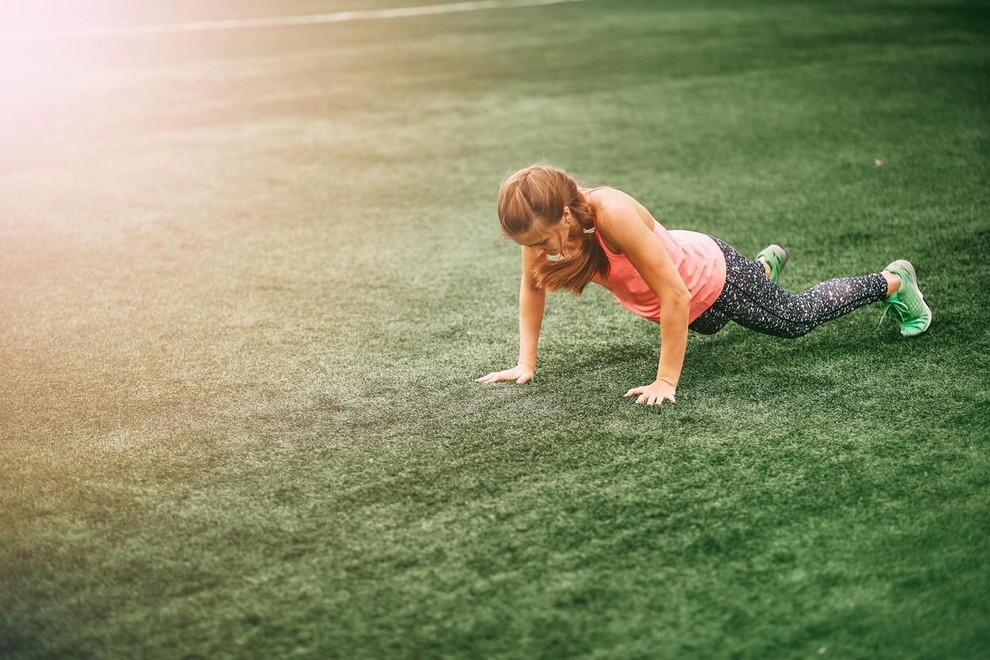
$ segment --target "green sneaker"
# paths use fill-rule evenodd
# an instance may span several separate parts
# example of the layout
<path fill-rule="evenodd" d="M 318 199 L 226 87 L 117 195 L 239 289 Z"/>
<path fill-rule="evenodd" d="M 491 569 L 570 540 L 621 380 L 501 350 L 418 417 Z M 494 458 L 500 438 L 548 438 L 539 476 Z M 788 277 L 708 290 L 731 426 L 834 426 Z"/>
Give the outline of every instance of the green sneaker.
<path fill-rule="evenodd" d="M 884 270 L 897 276 L 900 281 L 900 286 L 896 292 L 888 298 L 884 300 L 885 308 L 883 320 L 892 309 L 900 322 L 900 332 L 902 336 L 915 336 L 924 333 L 930 326 L 932 319 L 932 312 L 930 308 L 925 302 L 917 282 L 917 276 L 913 266 L 908 260 L 898 260 L 888 265 Z"/>
<path fill-rule="evenodd" d="M 777 282 L 788 259 L 786 250 L 782 247 L 776 244 L 772 244 L 759 252 L 756 259 L 768 265 L 770 270 L 769 279 L 774 282 Z"/>

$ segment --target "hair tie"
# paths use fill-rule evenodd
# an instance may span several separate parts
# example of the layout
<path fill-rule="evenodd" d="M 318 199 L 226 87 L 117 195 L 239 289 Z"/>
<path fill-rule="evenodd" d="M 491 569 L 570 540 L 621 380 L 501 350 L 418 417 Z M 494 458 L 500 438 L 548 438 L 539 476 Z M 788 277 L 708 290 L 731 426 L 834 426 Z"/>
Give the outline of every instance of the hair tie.
<path fill-rule="evenodd" d="M 593 226 L 589 228 L 587 228 L 582 230 L 584 234 L 593 234 L 595 231 L 595 227 Z"/>

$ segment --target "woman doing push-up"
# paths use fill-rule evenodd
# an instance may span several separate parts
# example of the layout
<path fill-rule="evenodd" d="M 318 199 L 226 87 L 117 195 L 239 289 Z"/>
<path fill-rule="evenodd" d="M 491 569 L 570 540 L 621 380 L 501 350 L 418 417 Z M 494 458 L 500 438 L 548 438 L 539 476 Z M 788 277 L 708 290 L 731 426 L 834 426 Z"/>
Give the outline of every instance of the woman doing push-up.
<path fill-rule="evenodd" d="M 882 301 L 898 320 L 902 336 L 915 336 L 927 331 L 933 314 L 923 299 L 912 264 L 904 259 L 892 262 L 879 273 L 824 281 L 801 294 L 792 294 L 776 284 L 787 261 L 786 251 L 778 245 L 767 246 L 753 261 L 719 239 L 698 232 L 665 229 L 644 206 L 627 194 L 610 187 L 582 188 L 563 170 L 546 166 L 530 166 L 509 176 L 499 189 L 498 214 L 503 233 L 522 247 L 522 273 L 519 304 L 519 352 L 517 366 L 476 379 L 483 384 L 507 381 L 525 383 L 533 379 L 546 292 L 563 289 L 579 293 L 591 282 L 608 289 L 623 307 L 660 325 L 660 357 L 655 381 L 629 390 L 624 394 L 650 406 L 674 400 L 684 361 L 688 330 L 713 335 L 731 320 L 756 332 L 792 339 L 867 304 Z"/>

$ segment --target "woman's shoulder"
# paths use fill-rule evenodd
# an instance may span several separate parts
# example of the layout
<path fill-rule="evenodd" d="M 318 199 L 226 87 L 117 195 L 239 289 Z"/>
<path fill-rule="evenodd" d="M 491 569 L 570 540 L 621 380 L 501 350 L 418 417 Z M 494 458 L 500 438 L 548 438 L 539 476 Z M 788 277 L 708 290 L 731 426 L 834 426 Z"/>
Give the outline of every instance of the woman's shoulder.
<path fill-rule="evenodd" d="M 609 187 L 594 189 L 585 195 L 595 212 L 597 225 L 607 229 L 610 225 L 619 224 L 632 221 L 652 226 L 653 217 L 644 206 L 630 195 L 618 189 Z"/>
<path fill-rule="evenodd" d="M 603 187 L 591 190 L 585 196 L 594 210 L 598 220 L 608 223 L 614 219 L 633 214 L 638 215 L 642 208 L 641 204 L 630 195 L 618 189 L 609 187 Z"/>
<path fill-rule="evenodd" d="M 585 195 L 595 212 L 595 223 L 599 236 L 609 251 L 618 254 L 623 254 L 625 245 L 630 241 L 640 240 L 644 229 L 652 232 L 654 220 L 651 214 L 633 196 L 614 188 L 599 188 Z"/>
<path fill-rule="evenodd" d="M 594 206 L 607 206 L 627 204 L 636 202 L 634 198 L 620 189 L 608 186 L 602 186 L 585 190 L 584 192 L 585 196 Z"/>

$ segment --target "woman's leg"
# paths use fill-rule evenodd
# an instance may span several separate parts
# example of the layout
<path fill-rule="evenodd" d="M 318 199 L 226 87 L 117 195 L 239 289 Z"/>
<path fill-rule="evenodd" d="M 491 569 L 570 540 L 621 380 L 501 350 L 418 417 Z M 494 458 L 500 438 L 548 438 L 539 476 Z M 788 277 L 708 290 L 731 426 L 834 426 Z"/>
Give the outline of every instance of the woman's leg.
<path fill-rule="evenodd" d="M 720 330 L 731 320 L 712 306 L 693 321 L 689 326 L 690 329 L 701 334 L 710 335 L 716 334 Z"/>
<path fill-rule="evenodd" d="M 817 285 L 801 294 L 790 293 L 768 279 L 762 263 L 748 259 L 730 246 L 716 239 L 726 258 L 727 274 L 724 290 L 712 307 L 717 313 L 750 329 L 779 337 L 792 338 L 802 336 L 822 323 L 832 320 L 868 304 L 882 300 L 888 295 L 888 280 L 880 273 L 864 276 L 834 279 Z"/>

